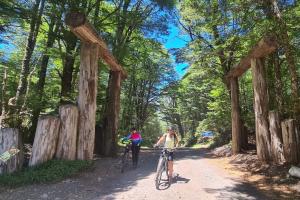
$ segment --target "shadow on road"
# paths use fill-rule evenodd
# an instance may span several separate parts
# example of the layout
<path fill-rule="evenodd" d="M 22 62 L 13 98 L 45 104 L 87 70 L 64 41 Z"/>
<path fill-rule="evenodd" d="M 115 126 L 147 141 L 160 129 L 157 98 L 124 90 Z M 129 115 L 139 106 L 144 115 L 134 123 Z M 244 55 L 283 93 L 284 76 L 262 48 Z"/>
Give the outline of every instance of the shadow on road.
<path fill-rule="evenodd" d="M 190 179 L 179 176 L 178 176 L 174 178 L 172 183 L 174 184 L 175 183 L 187 183 L 191 180 Z"/>
<path fill-rule="evenodd" d="M 229 187 L 229 186 L 217 189 L 208 188 L 204 188 L 204 190 L 208 193 L 212 194 L 216 194 L 216 198 L 219 199 L 230 199 L 249 200 L 257 200 L 268 199 L 266 196 L 257 191 L 257 189 L 249 184 L 245 183 L 237 183 L 231 187 Z"/>
<path fill-rule="evenodd" d="M 9 193 L 5 193 L 2 197 L 7 200 L 20 199 L 41 199 L 42 194 L 47 194 L 49 199 L 55 199 L 90 200 L 112 200 L 119 199 L 123 192 L 129 192 L 134 197 L 136 190 L 140 191 L 163 192 L 155 189 L 155 185 L 154 176 L 160 153 L 160 150 L 153 150 L 150 149 L 141 151 L 139 163 L 137 169 L 130 168 L 123 173 L 120 172 L 119 163 L 119 159 L 115 158 L 101 158 L 95 162 L 95 170 L 81 174 L 79 177 L 74 177 L 67 181 L 44 185 L 35 185 L 13 190 Z M 217 193 L 220 197 L 223 195 L 229 195 L 230 192 L 247 195 L 251 197 L 252 192 L 246 189 L 252 186 L 245 184 L 239 184 L 232 187 L 228 187 L 217 189 L 205 188 L 206 193 Z M 175 152 L 175 162 L 181 160 L 190 159 L 199 160 L 205 157 L 206 159 L 206 150 L 202 149 L 180 149 Z M 173 184 L 189 184 L 190 180 L 186 177 L 178 176 L 173 180 Z M 172 185 L 164 184 L 162 190 L 172 189 Z"/>

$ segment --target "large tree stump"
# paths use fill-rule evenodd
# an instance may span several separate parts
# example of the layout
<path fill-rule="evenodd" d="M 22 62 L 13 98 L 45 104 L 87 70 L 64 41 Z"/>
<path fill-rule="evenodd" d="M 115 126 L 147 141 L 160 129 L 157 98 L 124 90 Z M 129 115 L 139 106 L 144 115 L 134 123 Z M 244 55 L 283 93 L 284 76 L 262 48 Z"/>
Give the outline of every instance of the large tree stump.
<path fill-rule="evenodd" d="M 299 155 L 297 143 L 297 138 L 296 134 L 297 134 L 296 124 L 296 120 L 292 119 L 289 119 L 284 121 L 281 124 L 282 128 L 283 146 L 284 154 L 285 158 L 288 163 L 297 164 L 299 160 L 298 159 L 298 153 Z"/>
<path fill-rule="evenodd" d="M 86 42 L 83 42 L 81 48 L 80 78 L 79 83 L 79 95 L 78 99 L 79 115 L 79 128 L 78 132 L 77 153 L 77 159 L 84 160 L 89 160 L 93 158 L 94 144 L 95 134 L 96 106 L 97 86 L 98 64 L 98 57 L 99 49 L 97 45 Z"/>
<path fill-rule="evenodd" d="M 252 78 L 254 91 L 254 101 L 255 99 L 254 106 L 255 115 L 256 135 L 256 145 L 258 158 L 263 161 L 271 161 L 270 140 L 269 124 L 268 115 L 268 103 L 269 99 L 268 95 L 267 86 L 265 75 L 264 63 L 263 59 L 251 59 Z"/>
<path fill-rule="evenodd" d="M 59 107 L 59 113 L 61 121 L 61 126 L 59 134 L 57 147 L 56 154 L 56 158 L 68 160 L 75 160 L 76 158 L 76 147 L 77 135 L 78 119 L 79 115 L 77 106 L 73 105 L 64 105 Z"/>
<path fill-rule="evenodd" d="M 60 120 L 58 117 L 50 116 L 43 116 L 39 118 L 39 119 L 35 135 L 34 143 L 33 145 L 32 152 L 29 164 L 29 166 L 32 166 L 40 164 L 53 158 L 54 155 L 56 150 L 57 145 L 58 135 L 60 127 Z"/>
<path fill-rule="evenodd" d="M 239 93 L 238 78 L 234 77 L 235 78 L 231 78 L 231 108 L 232 128 L 232 153 L 235 154 L 239 153 L 241 150 L 241 145 L 242 147 L 241 140 L 241 130 L 242 132 L 241 125 L 240 113 L 239 100 Z"/>
<path fill-rule="evenodd" d="M 271 148 L 272 158 L 275 163 L 280 164 L 284 163 L 285 161 L 283 150 L 282 134 L 281 129 L 279 113 L 276 111 L 270 111 L 269 114 L 269 120 L 270 126 L 269 128 L 271 136 Z"/>
<path fill-rule="evenodd" d="M 13 172 L 21 168 L 23 164 L 24 157 L 22 140 L 19 132 L 18 129 L 12 128 L 0 128 L 0 154 L 4 154 L 3 153 L 12 149 L 16 149 L 20 150 L 17 154 L 13 155 L 9 160 L 4 163 L 5 162 L 0 161 L 0 174 Z"/>

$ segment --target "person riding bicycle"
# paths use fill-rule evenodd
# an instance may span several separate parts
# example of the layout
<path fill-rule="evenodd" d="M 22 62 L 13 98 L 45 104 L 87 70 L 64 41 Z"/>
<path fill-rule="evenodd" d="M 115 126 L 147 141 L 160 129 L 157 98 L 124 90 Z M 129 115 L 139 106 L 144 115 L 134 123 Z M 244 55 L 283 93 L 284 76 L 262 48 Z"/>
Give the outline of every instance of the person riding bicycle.
<path fill-rule="evenodd" d="M 170 183 L 172 181 L 173 173 L 173 166 L 174 154 L 174 150 L 178 144 L 178 137 L 175 130 L 176 130 L 176 128 L 175 126 L 171 126 L 167 128 L 167 133 L 166 133 L 161 137 L 160 138 L 154 146 L 158 146 L 163 143 L 164 143 L 164 148 L 166 148 L 169 153 L 168 154 L 168 169 L 169 169 L 168 173 L 169 181 Z"/>
<path fill-rule="evenodd" d="M 133 167 L 135 168 L 137 167 L 138 159 L 139 155 L 140 147 L 142 140 L 141 134 L 137 131 L 135 127 L 131 128 L 131 131 L 127 137 L 124 139 L 131 140 L 132 144 L 131 145 L 132 155 Z"/>

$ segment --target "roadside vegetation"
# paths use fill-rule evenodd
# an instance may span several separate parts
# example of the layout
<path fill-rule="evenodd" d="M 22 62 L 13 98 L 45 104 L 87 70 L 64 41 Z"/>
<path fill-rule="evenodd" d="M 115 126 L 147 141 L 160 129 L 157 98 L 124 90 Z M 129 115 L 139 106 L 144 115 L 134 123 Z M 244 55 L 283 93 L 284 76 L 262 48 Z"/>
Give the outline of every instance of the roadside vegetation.
<path fill-rule="evenodd" d="M 20 171 L 10 174 L 0 175 L 0 185 L 7 187 L 15 187 L 25 185 L 54 182 L 60 181 L 64 179 L 75 175 L 85 170 L 90 169 L 93 165 L 93 161 L 87 161 L 77 160 L 73 161 L 59 160 L 51 160 L 47 162 L 40 165 L 36 167 L 29 167 L 25 168 Z"/>

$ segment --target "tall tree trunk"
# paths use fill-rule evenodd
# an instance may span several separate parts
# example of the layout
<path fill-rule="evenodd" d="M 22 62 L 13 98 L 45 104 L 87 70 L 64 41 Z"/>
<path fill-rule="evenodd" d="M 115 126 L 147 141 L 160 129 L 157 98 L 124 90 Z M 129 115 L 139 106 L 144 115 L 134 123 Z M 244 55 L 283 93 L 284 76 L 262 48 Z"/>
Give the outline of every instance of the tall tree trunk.
<path fill-rule="evenodd" d="M 25 53 L 22 64 L 21 70 L 20 77 L 17 90 L 15 97 L 16 105 L 18 110 L 21 105 L 23 104 L 22 99 L 23 95 L 25 95 L 27 86 L 27 79 L 29 74 L 30 68 L 30 62 L 36 43 L 37 36 L 39 31 L 39 29 L 41 22 L 41 18 L 43 13 L 45 2 L 45 0 L 36 0 L 32 13 L 33 13 L 31 20 L 30 27 L 29 35 L 28 36 L 26 46 Z"/>
<path fill-rule="evenodd" d="M 96 25 L 99 18 L 99 16 L 100 4 L 102 0 L 96 0 L 95 7 L 94 19 L 93 20 L 94 25 Z"/>
<path fill-rule="evenodd" d="M 45 49 L 42 56 L 41 65 L 39 72 L 39 78 L 35 88 L 36 94 L 36 106 L 33 110 L 32 117 L 32 125 L 30 129 L 29 141 L 27 142 L 33 143 L 34 137 L 34 135 L 36 128 L 39 116 L 40 113 L 43 107 L 43 99 L 45 83 L 46 79 L 46 75 L 49 59 L 50 58 L 49 51 L 53 46 L 57 34 L 59 29 L 59 26 L 58 21 L 55 27 L 55 18 L 51 18 L 51 23 L 50 21 L 49 27 L 48 36 L 46 44 Z"/>
<path fill-rule="evenodd" d="M 4 118 L 5 120 L 6 114 L 6 91 L 7 75 L 7 67 L 4 67 L 3 76 L 2 84 L 2 88 L 1 95 L 2 93 L 1 100 L 1 104 L 2 102 L 1 108 L 0 125 L 0 129 L 4 127 L 5 127 Z"/>
<path fill-rule="evenodd" d="M 76 54 L 75 50 L 77 42 L 77 39 L 75 35 L 69 31 L 68 30 L 65 34 L 66 46 L 66 53 L 64 59 L 64 64 L 63 71 L 61 79 L 61 103 L 70 101 L 72 90 L 72 82 L 74 67 L 75 58 Z"/>
<path fill-rule="evenodd" d="M 129 128 L 132 124 L 131 121 L 133 117 L 133 115 L 132 108 L 134 107 L 132 98 L 133 96 L 133 90 L 134 86 L 135 76 L 134 72 L 133 72 L 130 77 L 128 89 L 125 89 L 125 91 L 129 91 L 127 93 L 127 99 L 125 99 L 125 103 L 123 104 L 123 108 L 121 126 L 122 130 L 129 130 Z"/>
<path fill-rule="evenodd" d="M 96 100 L 97 94 L 98 72 L 98 64 L 99 48 L 97 44 L 94 44 L 83 42 L 81 47 L 80 60 L 81 60 L 80 67 L 79 95 L 78 97 L 79 119 L 78 133 L 77 148 L 77 159 L 84 160 L 90 160 L 93 158 L 94 148 L 95 135 L 96 115 Z"/>
<path fill-rule="evenodd" d="M 251 59 L 252 78 L 254 91 L 254 103 L 256 132 L 256 136 L 257 154 L 259 159 L 266 162 L 270 161 L 271 159 L 270 137 L 268 116 L 269 112 L 268 102 L 269 100 L 267 87 L 265 74 L 264 63 L 264 59 Z"/>
<path fill-rule="evenodd" d="M 273 54 L 274 68 L 275 86 L 275 98 L 277 107 L 280 115 L 284 114 L 283 113 L 283 90 L 281 74 L 281 69 L 280 62 L 278 54 L 278 52 L 277 52 Z"/>
<path fill-rule="evenodd" d="M 291 78 L 291 88 L 293 100 L 294 111 L 294 115 L 297 116 L 300 114 L 300 105 L 298 97 L 299 97 L 298 78 L 298 76 L 296 62 L 294 49 L 290 42 L 290 40 L 288 34 L 288 29 L 286 24 L 281 15 L 281 13 L 279 9 L 277 0 L 269 0 L 272 6 L 273 10 L 273 15 L 274 19 L 278 25 L 278 40 L 281 45 L 284 49 L 288 65 Z"/>
<path fill-rule="evenodd" d="M 26 110 L 26 106 L 29 94 L 32 81 L 32 77 L 34 73 L 36 70 L 36 68 L 39 63 L 39 60 L 34 66 L 29 75 L 28 74 L 27 83 L 28 81 L 25 94 L 23 98 L 23 102 L 20 110 L 20 113 L 22 113 Z"/>
<path fill-rule="evenodd" d="M 241 141 L 242 136 L 241 132 L 242 132 L 241 120 L 240 115 L 241 117 L 239 102 L 239 92 L 238 77 L 237 79 L 236 77 L 231 79 L 231 98 L 232 114 L 231 112 L 232 120 L 232 150 L 233 154 L 236 154 L 240 152 L 241 151 L 242 143 L 241 145 L 242 139 Z"/>
<path fill-rule="evenodd" d="M 184 138 L 184 130 L 181 122 L 181 118 L 179 114 L 177 115 L 176 116 L 176 122 L 178 123 L 176 123 L 178 127 L 179 135 L 180 133 L 181 138 Z"/>
<path fill-rule="evenodd" d="M 106 91 L 107 91 L 106 95 L 107 95 L 105 104 L 104 109 L 104 114 L 101 125 L 101 133 L 99 136 L 99 140 L 102 136 L 104 139 L 101 146 L 101 152 L 95 152 L 107 156 L 116 155 L 116 133 L 118 126 L 118 120 L 120 109 L 119 105 L 115 109 L 115 104 L 119 104 L 120 98 L 120 90 L 121 78 L 119 72 L 114 72 L 110 71 L 110 74 Z M 125 45 L 122 41 L 123 41 L 124 37 L 124 31 L 128 20 L 127 15 L 128 10 L 131 0 L 125 0 L 120 2 L 120 9 L 117 15 L 117 19 L 116 20 L 118 23 L 116 31 L 116 35 L 115 39 L 113 43 L 113 54 L 116 58 L 118 62 L 122 64 L 123 54 L 122 52 Z"/>
<path fill-rule="evenodd" d="M 118 125 L 120 106 L 120 98 L 121 80 L 121 76 L 120 72 L 118 72 L 110 71 L 110 76 L 111 76 L 109 84 L 109 89 L 108 93 L 109 95 L 108 100 L 109 100 L 107 105 L 105 115 L 104 113 L 103 126 L 104 139 L 103 148 L 101 154 L 102 154 L 106 156 L 115 156 L 117 152 L 117 135 Z"/>

